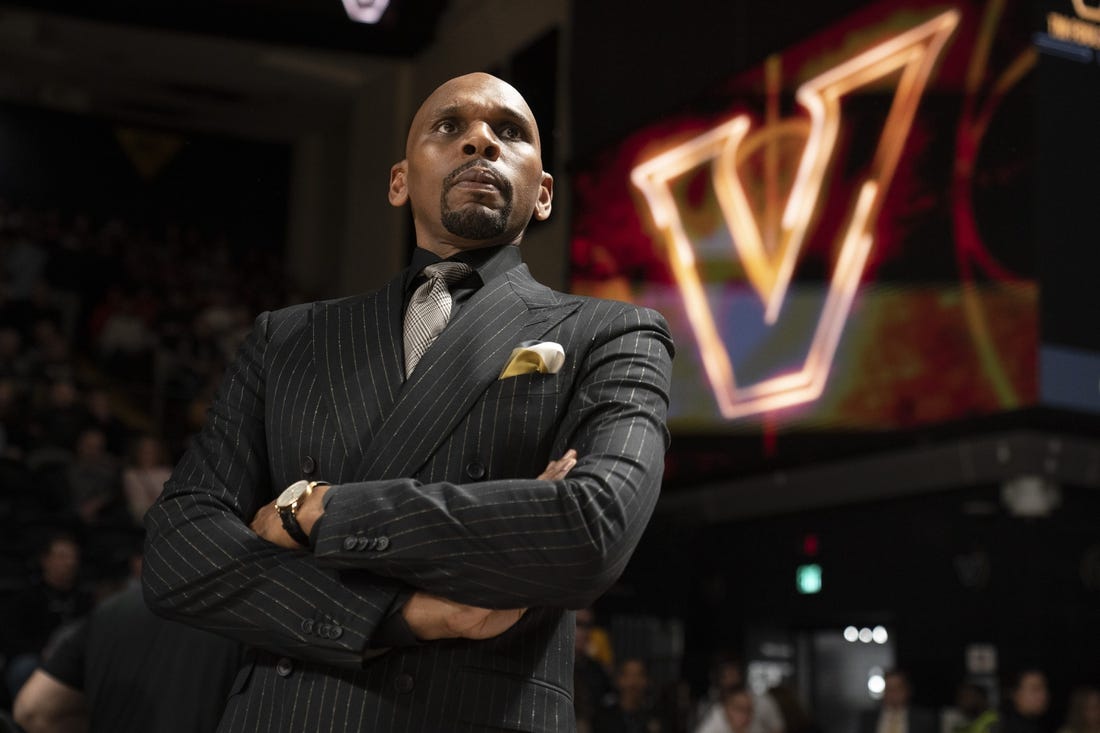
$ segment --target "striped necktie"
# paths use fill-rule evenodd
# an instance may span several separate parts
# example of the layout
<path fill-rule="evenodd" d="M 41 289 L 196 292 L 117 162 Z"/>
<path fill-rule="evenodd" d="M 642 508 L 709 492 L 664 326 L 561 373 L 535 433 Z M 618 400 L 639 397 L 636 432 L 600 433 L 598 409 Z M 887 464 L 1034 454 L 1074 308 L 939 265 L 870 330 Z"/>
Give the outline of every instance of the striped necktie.
<path fill-rule="evenodd" d="M 460 262 L 445 261 L 425 267 L 422 272 L 428 279 L 413 293 L 406 310 L 404 326 L 405 367 L 406 379 L 410 376 L 423 355 L 446 326 L 452 310 L 452 299 L 448 287 L 474 272 L 470 266 Z"/>

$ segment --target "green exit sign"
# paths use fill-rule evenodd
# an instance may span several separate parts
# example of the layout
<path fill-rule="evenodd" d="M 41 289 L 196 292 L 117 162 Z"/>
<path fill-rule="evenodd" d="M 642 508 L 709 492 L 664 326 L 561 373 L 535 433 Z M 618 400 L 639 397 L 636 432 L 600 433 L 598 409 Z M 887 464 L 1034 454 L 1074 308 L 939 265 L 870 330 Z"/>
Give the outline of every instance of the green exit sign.
<path fill-rule="evenodd" d="M 820 592 L 823 586 L 821 565 L 816 564 L 799 565 L 796 571 L 796 586 L 799 593 L 804 594 L 815 594 Z"/>

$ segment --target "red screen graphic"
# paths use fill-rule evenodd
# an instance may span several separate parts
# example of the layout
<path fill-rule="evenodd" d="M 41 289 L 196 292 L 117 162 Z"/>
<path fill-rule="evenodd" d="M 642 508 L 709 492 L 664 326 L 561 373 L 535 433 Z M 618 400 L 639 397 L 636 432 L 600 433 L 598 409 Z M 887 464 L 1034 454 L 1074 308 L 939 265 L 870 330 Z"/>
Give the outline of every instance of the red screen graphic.
<path fill-rule="evenodd" d="M 1006 3 L 909 3 L 875 5 L 729 80 L 690 108 L 651 123 L 585 163 L 575 176 L 572 289 L 578 292 L 622 299 L 657 308 L 668 317 L 678 347 L 670 421 L 675 429 L 704 432 L 759 428 L 760 423 L 814 429 L 829 427 L 875 430 L 911 427 L 1013 409 L 1036 402 L 1038 313 L 1031 178 L 1034 166 L 1032 79 L 1036 56 L 1028 41 L 1028 17 Z"/>

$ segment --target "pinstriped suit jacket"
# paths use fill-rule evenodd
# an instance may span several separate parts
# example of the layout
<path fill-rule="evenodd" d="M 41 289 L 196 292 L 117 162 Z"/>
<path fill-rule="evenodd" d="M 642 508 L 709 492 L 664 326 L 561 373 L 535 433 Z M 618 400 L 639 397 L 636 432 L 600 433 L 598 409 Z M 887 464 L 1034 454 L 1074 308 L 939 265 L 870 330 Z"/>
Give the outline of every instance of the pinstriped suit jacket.
<path fill-rule="evenodd" d="M 488 282 L 468 300 L 406 381 L 402 378 L 402 278 L 373 294 L 261 314 L 223 383 L 204 427 L 145 519 L 148 533 L 144 577 L 147 601 L 158 612 L 245 642 L 256 650 L 235 681 L 220 731 L 572 731 L 573 617 L 567 610 L 587 605 L 617 579 L 639 539 L 657 499 L 668 437 L 665 422 L 672 345 L 661 315 L 622 303 L 563 295 L 536 283 L 523 264 Z M 497 638 L 483 641 L 452 640 L 398 647 L 364 660 L 364 649 L 398 597 L 417 589 L 484 607 L 530 609 L 516 625 Z M 332 482 L 312 552 L 284 550 L 252 534 L 247 521 L 286 486 L 302 477 Z M 561 342 L 567 359 L 560 373 L 496 379 L 513 348 L 528 339 Z M 548 460 L 573 447 L 581 459 L 565 480 L 535 481 Z"/>

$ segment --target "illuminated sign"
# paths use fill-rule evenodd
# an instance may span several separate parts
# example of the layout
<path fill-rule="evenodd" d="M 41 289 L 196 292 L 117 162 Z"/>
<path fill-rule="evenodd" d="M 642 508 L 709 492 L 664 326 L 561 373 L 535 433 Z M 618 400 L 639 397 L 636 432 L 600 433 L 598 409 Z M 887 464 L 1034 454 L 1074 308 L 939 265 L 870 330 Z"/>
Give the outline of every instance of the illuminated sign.
<path fill-rule="evenodd" d="M 1056 12 L 1047 13 L 1047 36 L 1051 39 L 1091 49 L 1100 49 L 1100 12 L 1100 6 L 1090 5 L 1084 0 L 1072 0 L 1072 6 L 1077 18 Z M 1050 42 L 1039 34 L 1040 45 L 1051 46 Z M 1081 60 L 1091 60 L 1091 54 Z M 1051 50 L 1057 50 L 1055 45 Z"/>
<path fill-rule="evenodd" d="M 769 238 L 766 213 L 752 204 L 738 166 L 769 137 L 790 133 L 792 124 L 774 123 L 754 132 L 749 114 L 742 114 L 634 167 L 630 179 L 645 198 L 653 221 L 668 246 L 671 267 L 700 351 L 705 372 L 722 416 L 731 419 L 809 402 L 821 395 L 874 240 L 873 232 L 911 128 L 916 109 L 943 48 L 959 23 L 959 13 L 952 9 L 876 45 L 802 83 L 795 96 L 810 118 L 804 145 L 777 229 Z M 745 278 L 763 304 L 766 326 L 774 327 L 787 298 L 802 246 L 828 191 L 823 181 L 835 161 L 838 137 L 845 123 L 843 102 L 850 94 L 880 89 L 893 85 L 893 99 L 879 134 L 869 169 L 850 204 L 820 317 L 803 363 L 798 369 L 750 383 L 738 379 L 696 267 L 695 244 L 687 233 L 672 183 L 696 169 L 710 167 L 713 189 Z"/>
<path fill-rule="evenodd" d="M 1015 409 L 1038 400 L 1038 290 L 1035 231 L 1035 16 L 1020 4 L 979 0 L 883 0 L 722 80 L 692 101 L 636 128 L 576 163 L 569 288 L 580 294 L 625 300 L 663 312 L 679 348 L 673 367 L 669 420 L 674 430 L 700 434 L 764 435 L 763 452 L 783 453 L 791 443 L 774 437 L 819 430 L 870 431 L 904 429 Z"/>

